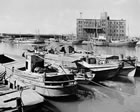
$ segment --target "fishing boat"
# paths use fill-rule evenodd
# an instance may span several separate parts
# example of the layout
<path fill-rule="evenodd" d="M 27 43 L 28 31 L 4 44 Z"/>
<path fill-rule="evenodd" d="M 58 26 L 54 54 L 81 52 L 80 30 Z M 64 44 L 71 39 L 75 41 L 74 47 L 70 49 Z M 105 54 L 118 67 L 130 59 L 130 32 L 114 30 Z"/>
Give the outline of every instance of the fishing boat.
<path fill-rule="evenodd" d="M 89 57 L 84 57 L 79 60 L 75 61 L 77 65 L 78 69 L 84 68 L 89 69 L 94 73 L 95 73 L 95 75 L 94 80 L 97 81 L 108 80 L 114 78 L 112 77 L 123 76 L 134 76 L 135 74 L 136 68 L 135 63 L 136 65 L 135 60 L 126 58 L 128 59 L 119 60 L 119 57 L 117 56 L 106 56 L 102 57 L 104 56 L 99 57 L 88 56 Z"/>
<path fill-rule="evenodd" d="M 39 54 L 31 53 L 27 53 L 25 56 L 26 60 L 25 65 L 26 66 L 18 68 L 13 68 L 12 73 L 11 72 L 13 78 L 13 82 L 17 83 L 18 79 L 19 80 L 23 82 L 30 87 L 36 91 L 40 94 L 44 96 L 51 97 L 58 97 L 65 96 L 76 95 L 77 82 L 76 82 L 74 78 L 74 74 L 67 73 L 63 68 L 61 65 L 57 65 L 56 63 L 50 64 L 50 62 L 45 64 L 44 61 L 43 55 Z"/>
<path fill-rule="evenodd" d="M 95 75 L 93 79 L 93 80 L 98 81 L 107 80 L 112 78 L 115 77 L 120 70 L 121 69 L 121 65 L 120 67 L 117 63 L 115 64 L 107 63 L 106 60 L 101 60 L 97 62 L 97 58 L 96 58 L 92 56 L 91 57 L 87 56 L 89 57 L 84 57 L 79 60 L 75 61 L 76 64 L 78 69 L 87 69 L 91 71 L 93 71 L 91 72 L 95 74 Z"/>

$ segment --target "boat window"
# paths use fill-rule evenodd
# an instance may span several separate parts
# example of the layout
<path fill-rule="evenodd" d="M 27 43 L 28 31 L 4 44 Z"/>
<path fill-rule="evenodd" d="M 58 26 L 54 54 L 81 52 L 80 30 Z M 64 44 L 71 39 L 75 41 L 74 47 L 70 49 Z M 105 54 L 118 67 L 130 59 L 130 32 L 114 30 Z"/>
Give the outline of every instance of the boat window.
<path fill-rule="evenodd" d="M 89 58 L 88 61 L 89 64 L 96 64 L 96 59 L 94 58 Z"/>

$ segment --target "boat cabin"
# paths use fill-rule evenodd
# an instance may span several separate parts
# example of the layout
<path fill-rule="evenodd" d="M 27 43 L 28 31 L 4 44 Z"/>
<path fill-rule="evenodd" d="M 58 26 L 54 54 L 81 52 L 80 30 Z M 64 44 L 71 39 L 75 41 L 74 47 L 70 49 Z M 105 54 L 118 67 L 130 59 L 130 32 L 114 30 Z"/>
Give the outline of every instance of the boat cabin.
<path fill-rule="evenodd" d="M 80 59 L 88 63 L 89 64 L 102 64 L 111 63 L 118 62 L 119 58 L 119 56 L 115 56 L 111 55 L 112 56 L 94 56 L 96 57 L 92 56 L 84 56 Z"/>
<path fill-rule="evenodd" d="M 37 71 L 37 67 L 40 68 L 41 71 L 41 67 L 43 70 L 44 66 L 44 55 L 36 54 L 37 55 L 30 53 L 32 54 L 27 54 L 25 58 L 26 58 L 25 69 L 30 72 L 34 72 Z M 39 71 L 39 70 L 38 69 L 38 71 Z"/>

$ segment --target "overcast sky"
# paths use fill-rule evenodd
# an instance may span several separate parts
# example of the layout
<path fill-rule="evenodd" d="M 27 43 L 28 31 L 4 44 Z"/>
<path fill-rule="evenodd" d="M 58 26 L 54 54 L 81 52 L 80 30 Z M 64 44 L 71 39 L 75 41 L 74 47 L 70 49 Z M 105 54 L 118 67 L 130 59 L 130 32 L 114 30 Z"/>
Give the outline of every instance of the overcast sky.
<path fill-rule="evenodd" d="M 80 12 L 84 13 L 83 14 L 82 17 L 85 18 L 100 18 L 100 13 L 104 11 L 108 12 L 108 16 L 109 15 L 111 19 L 124 19 L 126 20 L 127 28 L 127 30 L 129 25 L 129 32 L 130 36 L 140 36 L 140 12 L 139 14 L 140 8 L 140 0 L 0 0 L 0 32 L 15 33 L 35 33 L 39 30 L 40 33 L 45 34 L 53 34 L 51 33 L 59 34 L 72 33 L 76 33 L 76 19 L 80 17 Z"/>

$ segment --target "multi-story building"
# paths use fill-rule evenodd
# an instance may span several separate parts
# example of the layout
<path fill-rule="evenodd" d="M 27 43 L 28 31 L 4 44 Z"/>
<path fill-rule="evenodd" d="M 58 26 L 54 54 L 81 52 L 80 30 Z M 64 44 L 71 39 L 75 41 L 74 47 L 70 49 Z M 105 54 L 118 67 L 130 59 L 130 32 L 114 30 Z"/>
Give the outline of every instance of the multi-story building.
<path fill-rule="evenodd" d="M 104 35 L 108 40 L 122 40 L 126 38 L 126 20 L 121 19 L 119 20 L 111 20 L 108 15 L 107 17 L 107 12 L 103 12 L 105 13 L 101 13 L 101 18 L 99 19 L 81 19 L 83 18 L 77 19 L 77 36 L 78 38 L 87 40 L 94 37 L 96 38 L 97 37 L 100 35 Z"/>

